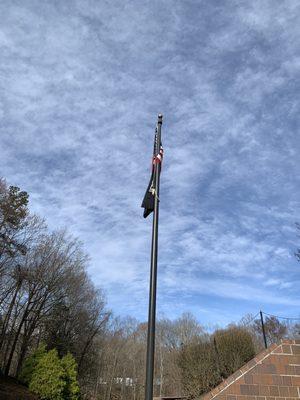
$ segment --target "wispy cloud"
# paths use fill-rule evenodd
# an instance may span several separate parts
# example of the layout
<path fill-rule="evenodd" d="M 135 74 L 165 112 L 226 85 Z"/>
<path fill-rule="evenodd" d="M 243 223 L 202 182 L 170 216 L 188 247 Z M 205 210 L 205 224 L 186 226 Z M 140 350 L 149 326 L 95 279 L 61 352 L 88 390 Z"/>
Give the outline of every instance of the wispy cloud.
<path fill-rule="evenodd" d="M 295 222 L 300 220 L 299 143 L 299 91 L 300 7 L 297 1 L 283 1 L 274 5 L 274 1 L 176 2 L 106 2 L 88 1 L 62 2 L 29 0 L 25 2 L 5 1 L 1 3 L 0 51 L 0 117 L 0 172 L 11 182 L 30 192 L 32 208 L 47 218 L 51 227 L 66 225 L 80 237 L 91 256 L 90 272 L 96 284 L 105 288 L 109 302 L 116 313 L 131 313 L 146 320 L 151 220 L 142 220 L 140 204 L 149 176 L 150 158 L 155 120 L 158 112 L 165 113 L 164 136 L 165 158 L 162 176 L 158 310 L 173 316 L 191 308 L 203 322 L 212 322 L 216 317 L 208 311 L 219 310 L 218 321 L 222 323 L 261 308 L 271 311 L 280 308 L 291 315 L 299 309 L 299 266 L 293 256 L 297 243 Z M 228 309 L 237 302 L 234 313 L 228 313 Z"/>

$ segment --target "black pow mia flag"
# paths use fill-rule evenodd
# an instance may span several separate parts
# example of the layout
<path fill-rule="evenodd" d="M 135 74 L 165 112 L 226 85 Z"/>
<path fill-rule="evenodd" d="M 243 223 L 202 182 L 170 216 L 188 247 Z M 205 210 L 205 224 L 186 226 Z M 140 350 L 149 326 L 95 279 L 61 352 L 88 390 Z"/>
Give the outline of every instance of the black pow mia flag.
<path fill-rule="evenodd" d="M 160 174 L 161 169 L 161 165 L 163 157 L 163 150 L 162 143 L 160 143 L 159 149 L 158 151 L 157 140 L 157 133 L 155 133 L 154 142 L 154 147 L 152 161 L 152 170 L 150 179 L 143 201 L 141 207 L 145 209 L 143 215 L 145 219 L 146 217 L 154 211 L 154 204 L 156 192 L 155 191 L 156 171 Z M 160 164 L 158 169 L 156 169 L 156 164 Z"/>

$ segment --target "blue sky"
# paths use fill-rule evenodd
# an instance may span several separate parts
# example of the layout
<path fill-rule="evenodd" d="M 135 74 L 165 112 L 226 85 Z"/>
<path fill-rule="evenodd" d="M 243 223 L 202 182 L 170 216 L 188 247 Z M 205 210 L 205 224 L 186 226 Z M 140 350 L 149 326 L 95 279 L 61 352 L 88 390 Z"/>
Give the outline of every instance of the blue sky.
<path fill-rule="evenodd" d="M 130 314 L 142 320 L 147 318 L 148 287 L 151 229 L 151 219 L 143 219 L 140 204 L 149 179 L 153 134 L 158 112 L 164 113 L 163 136 L 165 156 L 161 181 L 161 207 L 158 297 L 158 314 L 173 318 L 185 311 L 191 311 L 204 324 L 224 324 L 260 310 L 286 316 L 298 316 L 300 307 L 300 265 L 293 255 L 300 242 L 294 222 L 300 221 L 299 126 L 300 104 L 300 5 L 298 0 L 204 1 L 175 0 L 153 1 L 59 1 L 3 0 L 0 4 L 1 23 L 0 28 L 0 175 L 31 194 L 31 209 L 45 217 L 51 228 L 66 226 L 81 239 L 91 258 L 89 270 L 94 282 L 105 290 L 109 306 L 118 315 Z"/>

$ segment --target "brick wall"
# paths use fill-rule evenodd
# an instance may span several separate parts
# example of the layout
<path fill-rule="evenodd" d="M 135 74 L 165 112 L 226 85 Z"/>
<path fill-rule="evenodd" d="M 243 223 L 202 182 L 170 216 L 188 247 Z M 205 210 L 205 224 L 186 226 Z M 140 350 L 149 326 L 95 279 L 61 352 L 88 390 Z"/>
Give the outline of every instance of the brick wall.
<path fill-rule="evenodd" d="M 284 340 L 279 344 L 275 344 L 271 346 L 265 351 L 261 353 L 235 373 L 210 392 L 201 398 L 201 400 L 289 400 L 300 399 L 300 340 Z"/>

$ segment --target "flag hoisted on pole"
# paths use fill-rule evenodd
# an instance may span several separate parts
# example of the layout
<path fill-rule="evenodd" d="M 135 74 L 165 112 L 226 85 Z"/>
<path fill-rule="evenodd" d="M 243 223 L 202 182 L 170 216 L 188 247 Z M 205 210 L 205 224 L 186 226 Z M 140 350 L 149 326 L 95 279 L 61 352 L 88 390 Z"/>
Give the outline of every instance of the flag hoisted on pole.
<path fill-rule="evenodd" d="M 160 177 L 162 159 L 163 157 L 163 150 L 161 142 L 161 138 L 162 114 L 159 114 L 154 141 L 154 147 L 152 163 L 152 171 L 150 181 L 148 186 L 141 206 L 144 208 L 144 219 L 153 211 L 152 239 L 151 256 L 150 285 L 149 296 L 148 326 L 147 337 L 146 377 L 145 392 L 145 400 L 153 400 L 153 384 L 154 362 L 155 338 L 156 300 L 157 272 L 158 244 L 159 199 Z"/>
<path fill-rule="evenodd" d="M 161 164 L 163 157 L 163 148 L 161 142 L 158 151 L 158 127 L 155 131 L 154 141 L 154 145 L 152 163 L 152 171 L 149 183 L 142 203 L 142 207 L 144 208 L 144 213 L 143 215 L 145 219 L 150 213 L 154 211 L 156 187 L 156 175 L 159 175 L 161 170 Z M 159 171 L 156 171 L 156 164 L 160 165 Z"/>

